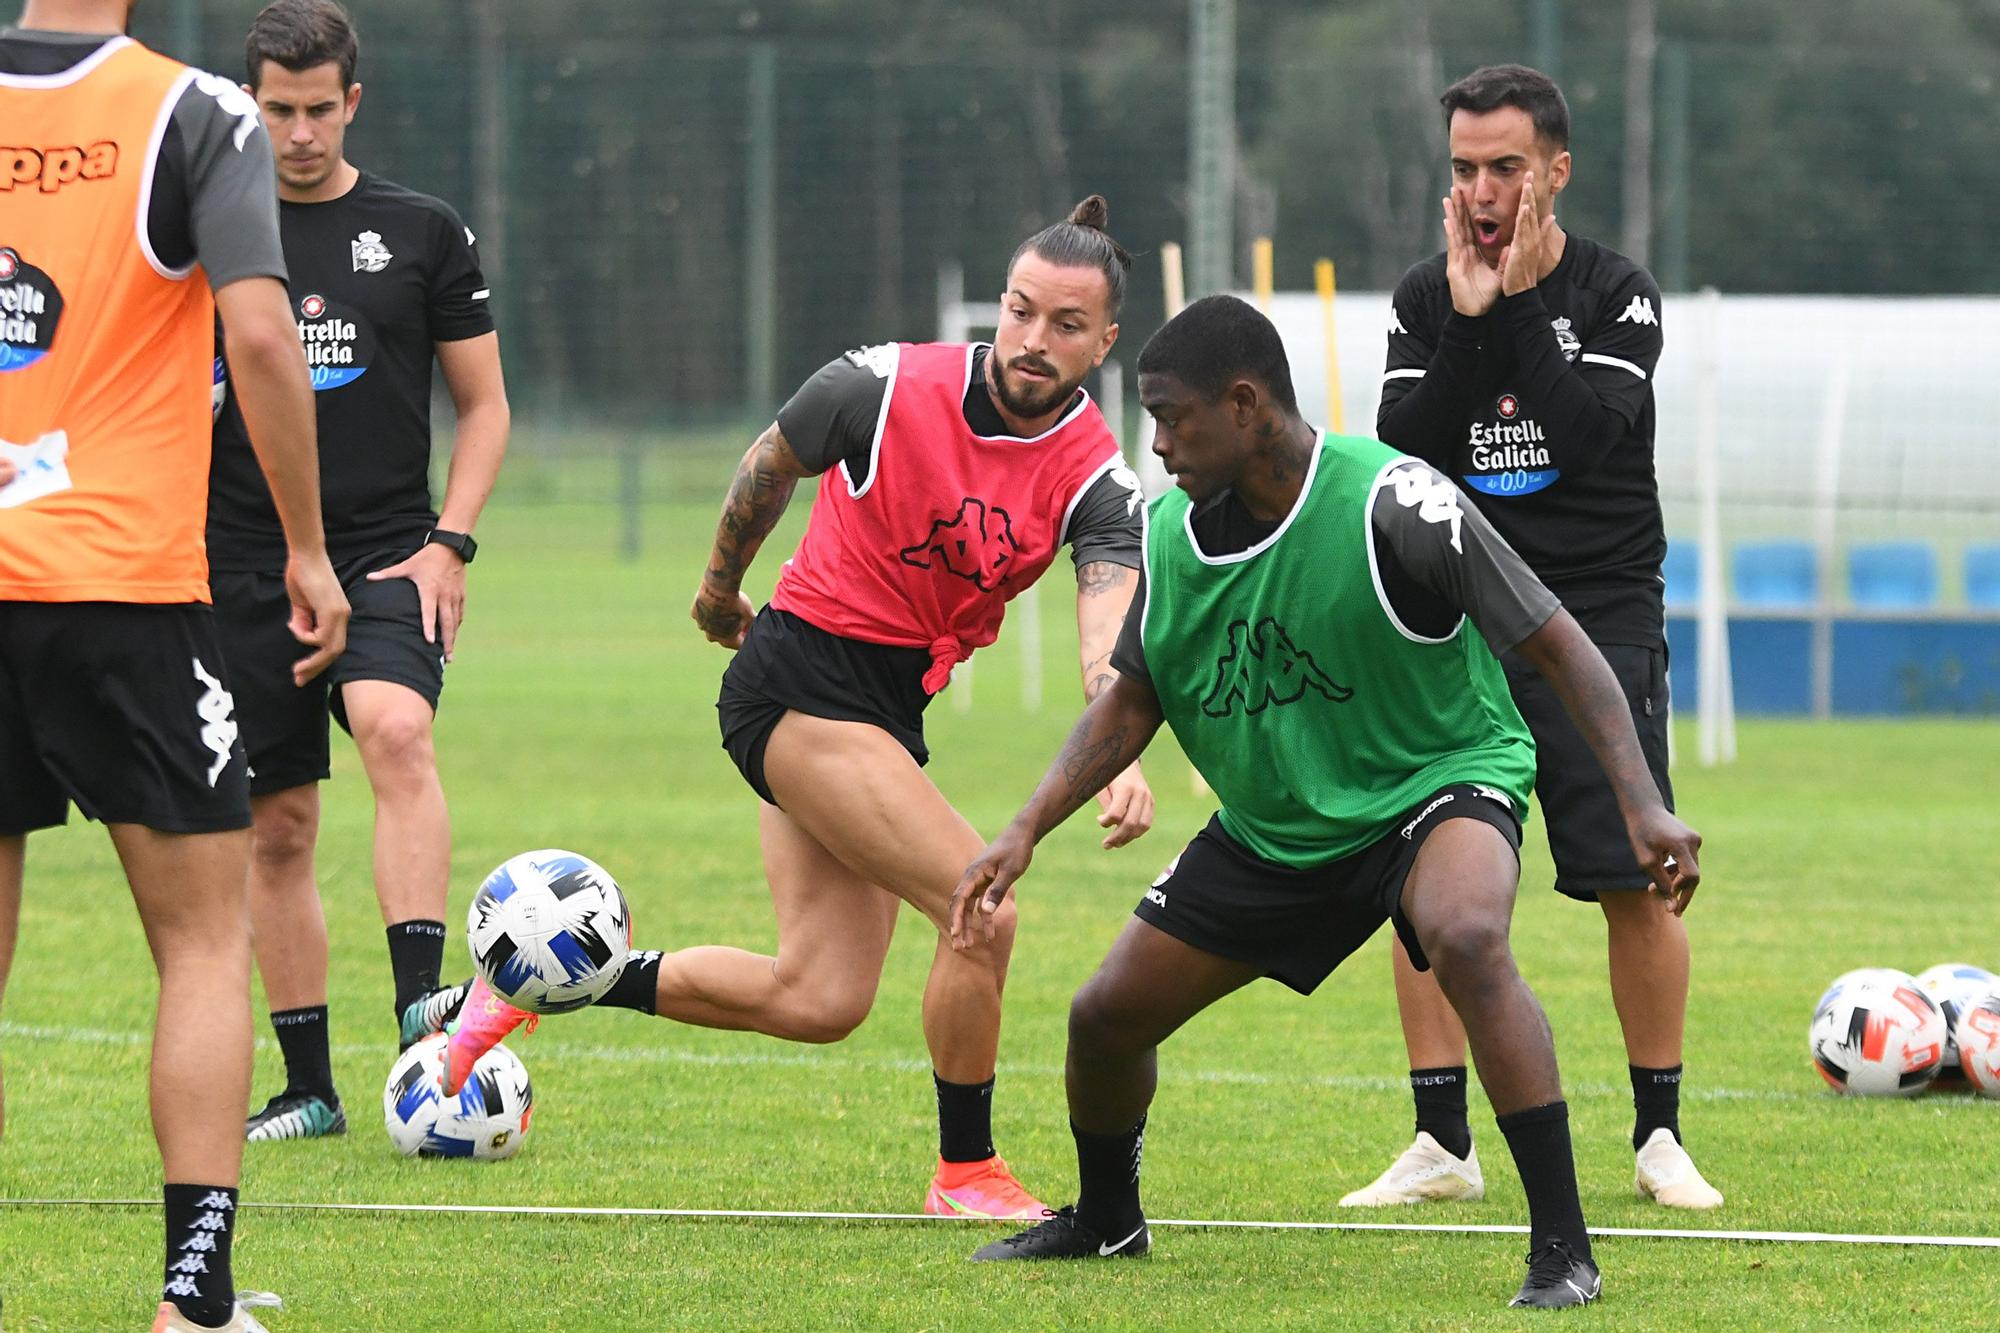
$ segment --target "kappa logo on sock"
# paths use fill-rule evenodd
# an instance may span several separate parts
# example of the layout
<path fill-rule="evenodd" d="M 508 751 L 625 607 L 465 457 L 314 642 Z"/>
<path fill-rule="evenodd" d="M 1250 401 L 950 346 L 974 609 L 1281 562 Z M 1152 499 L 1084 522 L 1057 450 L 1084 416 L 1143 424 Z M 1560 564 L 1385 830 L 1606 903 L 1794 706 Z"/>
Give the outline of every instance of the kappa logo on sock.
<path fill-rule="evenodd" d="M 209 1270 L 205 1258 L 200 1254 L 187 1254 L 168 1267 L 166 1271 L 184 1274 L 207 1274 Z"/>
<path fill-rule="evenodd" d="M 190 1224 L 192 1230 L 212 1232 L 226 1231 L 229 1223 L 219 1211 L 209 1211 L 204 1213 Z"/>
<path fill-rule="evenodd" d="M 180 1275 L 165 1283 L 163 1290 L 167 1296 L 194 1296 L 199 1294 L 199 1287 L 192 1277 L 187 1275 Z"/>
<path fill-rule="evenodd" d="M 197 1233 L 181 1244 L 180 1250 L 184 1252 L 198 1252 L 203 1253 L 214 1252 L 219 1247 L 213 1236 L 207 1233 Z"/>

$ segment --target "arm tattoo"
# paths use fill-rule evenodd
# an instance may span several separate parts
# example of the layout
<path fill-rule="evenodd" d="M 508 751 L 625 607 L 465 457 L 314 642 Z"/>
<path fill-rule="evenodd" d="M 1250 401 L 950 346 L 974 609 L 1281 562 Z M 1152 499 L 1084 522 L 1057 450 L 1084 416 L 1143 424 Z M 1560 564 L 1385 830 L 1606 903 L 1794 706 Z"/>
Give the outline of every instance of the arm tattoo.
<path fill-rule="evenodd" d="M 1086 683 L 1084 690 L 1086 702 L 1096 699 L 1104 690 L 1114 683 L 1116 676 L 1108 672 L 1104 672 L 1091 677 Z"/>
<path fill-rule="evenodd" d="M 1126 584 L 1132 572 L 1128 567 L 1110 561 L 1092 561 L 1080 566 L 1076 571 L 1078 595 L 1088 597 L 1096 597 Z"/>
<path fill-rule="evenodd" d="M 781 465 L 791 452 L 775 423 L 760 436 L 738 468 L 726 497 L 716 535 L 713 560 L 708 571 L 710 578 L 733 585 L 737 583 L 764 540 L 780 521 L 798 481 L 796 469 Z"/>
<path fill-rule="evenodd" d="M 1080 731 L 1069 739 L 1058 761 L 1064 776 L 1069 781 L 1068 798 L 1078 804 L 1102 789 L 1125 768 L 1122 754 L 1128 734 L 1127 728 L 1121 724 L 1099 739 Z"/>

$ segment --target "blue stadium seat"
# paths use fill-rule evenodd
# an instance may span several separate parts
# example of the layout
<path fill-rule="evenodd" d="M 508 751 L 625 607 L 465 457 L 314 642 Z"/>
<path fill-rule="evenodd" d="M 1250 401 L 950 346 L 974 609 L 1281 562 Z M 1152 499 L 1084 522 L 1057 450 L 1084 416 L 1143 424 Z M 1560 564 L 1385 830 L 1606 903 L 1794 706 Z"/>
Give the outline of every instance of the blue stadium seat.
<path fill-rule="evenodd" d="M 1670 607 L 1692 607 L 1698 601 L 1700 586 L 1700 549 L 1697 543 L 1684 539 L 1670 539 L 1663 567 L 1665 603 Z"/>
<path fill-rule="evenodd" d="M 1968 548 L 1965 558 L 1965 596 L 1968 606 L 1977 609 L 2000 610 L 2000 545 L 1982 545 Z"/>
<path fill-rule="evenodd" d="M 1848 553 L 1848 591 L 1850 603 L 1857 608 L 1881 610 L 1920 610 L 1934 608 L 1938 603 L 1939 582 L 1936 552 L 1930 544 L 1921 542 L 1884 542 L 1854 546 Z"/>
<path fill-rule="evenodd" d="M 1818 576 L 1816 553 L 1811 543 L 1799 541 L 1774 541 L 1739 544 L 1734 548 L 1732 563 L 1733 600 L 1740 607 L 1760 609 L 1788 609 L 1810 607 L 1817 602 Z"/>

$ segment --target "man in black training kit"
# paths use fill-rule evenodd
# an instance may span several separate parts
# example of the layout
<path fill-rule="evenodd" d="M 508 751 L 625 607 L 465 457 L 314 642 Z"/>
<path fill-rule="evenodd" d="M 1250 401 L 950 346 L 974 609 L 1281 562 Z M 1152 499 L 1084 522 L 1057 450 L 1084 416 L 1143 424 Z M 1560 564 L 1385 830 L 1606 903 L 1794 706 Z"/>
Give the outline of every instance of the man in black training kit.
<path fill-rule="evenodd" d="M 346 653 L 320 681 L 295 689 L 287 671 L 291 650 L 280 613 L 282 552 L 268 490 L 254 466 L 233 390 L 223 402 L 214 437 L 208 539 L 216 607 L 250 764 L 255 843 L 249 889 L 257 959 L 286 1065 L 287 1085 L 246 1123 L 252 1141 L 342 1134 L 346 1121 L 330 1070 L 327 1018 L 328 941 L 313 866 L 320 811 L 318 783 L 329 776 L 328 713 L 352 734 L 375 797 L 374 880 L 387 931 L 401 1044 L 442 1027 L 464 989 L 439 986 L 451 834 L 432 741 L 432 721 L 464 608 L 466 568 L 476 550 L 470 534 L 500 468 L 509 422 L 498 343 L 471 234 L 448 205 L 360 171 L 344 159 L 344 135 L 362 96 L 354 74 L 359 45 L 346 12 L 332 0 L 280 0 L 257 15 L 246 40 L 246 74 L 277 160 L 282 235 L 291 299 L 312 376 L 322 448 L 323 509 L 329 552 L 355 610 Z M 431 373 L 435 354 L 459 414 L 442 514 L 433 511 L 429 486 Z"/>
<path fill-rule="evenodd" d="M 1553 202 L 1571 177 L 1568 106 L 1552 80 L 1520 65 L 1478 69 L 1443 93 L 1454 185 L 1444 204 L 1445 251 L 1413 267 L 1397 288 L 1377 427 L 1380 439 L 1431 464 L 1469 489 L 1474 504 L 1571 612 L 1617 673 L 1654 780 L 1671 810 L 1662 566 L 1666 545 L 1654 471 L 1653 373 L 1662 349 L 1659 289 L 1643 267 L 1556 224 Z M 1723 1203 L 1681 1145 L 1678 1113 L 1690 948 L 1680 908 L 1653 895 L 1627 843 L 1613 789 L 1552 688 L 1516 655 L 1502 658 L 1513 697 L 1536 740 L 1538 792 L 1562 895 L 1599 904 L 1608 927 L 1612 996 L 1624 1032 L 1637 1115 L 1633 1136 L 1636 1191 L 1666 1206 L 1707 1210 Z M 1417 1110 L 1415 1142 L 1377 1181 L 1342 1198 L 1343 1207 L 1481 1198 L 1483 1184 L 1466 1111 L 1465 1032 L 1441 990 L 1398 949 L 1393 964 Z"/>
<path fill-rule="evenodd" d="M 1634 852 L 1663 898 L 1684 900 L 1698 882 L 1698 837 L 1667 811 L 1651 778 L 1615 676 L 1572 618 L 1444 476 L 1370 439 L 1322 435 L 1298 416 L 1284 349 L 1274 326 L 1243 301 L 1221 295 L 1194 303 L 1155 334 L 1138 359 L 1139 400 L 1156 422 L 1155 450 L 1179 486 L 1152 505 L 1141 582 L 1112 658 L 1120 676 L 1088 708 L 1028 804 L 967 871 L 951 904 L 954 941 L 971 942 L 1028 867 L 1034 845 L 1144 749 L 1164 720 L 1223 807 L 1153 887 L 1071 1009 L 1066 1076 L 1082 1188 L 1077 1204 L 974 1255 L 979 1260 L 1131 1256 L 1151 1246 L 1137 1186 L 1146 1115 L 1157 1080 L 1157 1046 L 1197 1013 L 1262 975 L 1308 994 L 1387 919 L 1422 967 L 1432 964 L 1468 1029 L 1482 1078 L 1527 1190 L 1532 1238 L 1527 1278 L 1512 1304 L 1558 1308 L 1594 1301 L 1601 1285 L 1580 1206 L 1552 1034 L 1508 947 L 1520 830 L 1536 761 L 1494 652 L 1516 651 L 1548 680 L 1612 778 Z"/>

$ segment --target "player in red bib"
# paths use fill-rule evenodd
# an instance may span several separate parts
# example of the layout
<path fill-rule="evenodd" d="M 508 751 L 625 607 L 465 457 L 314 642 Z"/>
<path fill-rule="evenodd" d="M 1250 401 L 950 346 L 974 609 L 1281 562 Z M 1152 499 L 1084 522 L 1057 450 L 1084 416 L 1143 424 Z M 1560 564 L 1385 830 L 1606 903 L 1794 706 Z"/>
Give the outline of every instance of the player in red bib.
<path fill-rule="evenodd" d="M 1038 1219 L 1044 1211 L 993 1151 L 990 1110 L 1004 985 L 1015 925 L 1010 907 L 988 945 L 956 954 L 944 937 L 953 888 L 985 842 L 924 775 L 923 711 L 956 664 L 995 639 L 1008 601 L 1036 581 L 1067 542 L 1076 565 L 1078 630 L 1086 698 L 1111 684 L 1109 655 L 1136 585 L 1142 538 L 1141 494 L 1097 408 L 1079 386 L 1113 347 L 1130 258 L 1104 231 L 1105 202 L 1095 195 L 1014 253 L 993 345 L 889 344 L 847 353 L 813 376 L 745 455 L 732 484 L 691 616 L 711 640 L 735 651 L 718 702 L 724 746 L 761 799 L 760 838 L 780 934 L 776 958 L 720 946 L 635 954 L 601 1002 L 700 1025 L 823 1044 L 843 1040 L 870 1012 L 902 901 L 922 911 L 941 932 L 922 1011 L 940 1111 L 940 1158 L 924 1207 L 935 1214 Z M 743 573 L 784 511 L 799 478 L 824 473 L 805 536 L 761 614 L 739 589 Z M 454 1036 L 448 1085 L 522 1018 L 477 981 Z M 1149 829 L 1154 802 L 1135 763 L 1100 793 L 1106 847 L 1123 845 Z"/>

